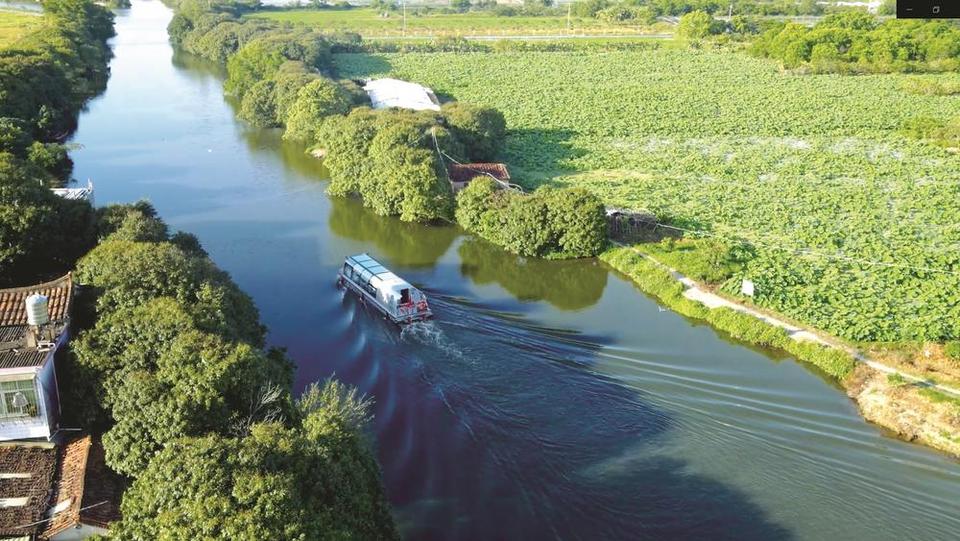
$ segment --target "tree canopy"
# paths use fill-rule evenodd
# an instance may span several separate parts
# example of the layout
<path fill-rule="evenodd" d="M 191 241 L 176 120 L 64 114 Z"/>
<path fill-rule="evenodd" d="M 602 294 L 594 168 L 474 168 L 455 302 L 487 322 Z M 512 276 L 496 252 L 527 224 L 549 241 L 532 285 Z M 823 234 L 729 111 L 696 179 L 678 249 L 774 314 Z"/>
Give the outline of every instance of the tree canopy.
<path fill-rule="evenodd" d="M 325 386 L 308 389 L 297 408 L 296 420 L 289 425 L 277 422 L 255 423 L 247 435 L 240 437 L 210 436 L 178 439 L 163 449 L 131 486 L 122 504 L 123 520 L 113 525 L 112 535 L 126 539 L 350 539 L 365 540 L 394 539 L 398 537 L 380 487 L 380 474 L 366 435 L 369 403 L 337 382 L 328 382 Z"/>
<path fill-rule="evenodd" d="M 528 195 L 506 190 L 499 190 L 495 182 L 487 177 L 475 178 L 458 194 L 456 216 L 458 223 L 466 229 L 518 255 L 556 258 L 587 257 L 597 255 L 606 245 L 606 223 L 604 206 L 596 196 L 581 188 L 542 188 Z"/>

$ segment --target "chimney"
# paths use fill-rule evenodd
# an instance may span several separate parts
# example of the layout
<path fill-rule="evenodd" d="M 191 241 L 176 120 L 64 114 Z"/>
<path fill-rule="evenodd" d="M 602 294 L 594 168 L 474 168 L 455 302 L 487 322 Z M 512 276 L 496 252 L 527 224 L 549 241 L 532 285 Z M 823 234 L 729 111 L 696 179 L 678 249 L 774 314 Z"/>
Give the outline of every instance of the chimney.
<path fill-rule="evenodd" d="M 25 305 L 28 328 L 26 339 L 26 346 L 29 348 L 36 348 L 41 338 L 41 330 L 43 326 L 49 323 L 48 298 L 45 296 L 37 294 L 29 295 L 25 300 Z"/>

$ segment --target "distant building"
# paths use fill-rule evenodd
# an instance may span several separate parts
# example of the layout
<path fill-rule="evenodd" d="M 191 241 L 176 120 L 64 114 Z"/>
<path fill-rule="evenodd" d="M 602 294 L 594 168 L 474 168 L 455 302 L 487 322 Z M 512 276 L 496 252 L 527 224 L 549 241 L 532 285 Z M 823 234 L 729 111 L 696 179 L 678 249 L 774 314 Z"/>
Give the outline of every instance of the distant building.
<path fill-rule="evenodd" d="M 80 188 L 54 188 L 50 190 L 55 194 L 69 200 L 87 200 L 92 206 L 94 203 L 94 187 L 92 182 L 88 180 L 86 187 Z"/>
<path fill-rule="evenodd" d="M 515 185 L 510 183 L 511 177 L 505 164 L 499 163 L 476 163 L 458 164 L 452 163 L 448 165 L 448 174 L 454 193 L 462 190 L 472 180 L 477 177 L 485 177 L 493 179 L 503 188 L 519 188 Z"/>
<path fill-rule="evenodd" d="M 23 442 L 0 444 L 0 538 L 8 539 L 65 541 L 83 539 L 95 534 L 105 534 L 108 523 L 119 519 L 119 497 L 122 487 L 118 476 L 107 470 L 103 462 L 103 447 L 89 436 L 81 436 L 58 446 L 48 442 L 30 443 Z"/>
<path fill-rule="evenodd" d="M 68 341 L 70 307 L 74 291 L 72 277 L 68 274 L 56 280 L 33 286 L 0 290 L 0 441 L 41 439 L 49 441 L 59 428 L 60 405 L 55 366 L 55 354 Z M 34 315 L 28 318 L 28 299 L 40 303 L 33 307 Z M 38 317 L 42 317 L 40 324 L 34 324 Z"/>
<path fill-rule="evenodd" d="M 364 87 L 371 101 L 372 107 L 376 109 L 402 108 L 420 111 L 425 110 L 440 111 L 439 100 L 431 89 L 415 83 L 388 78 L 367 81 Z"/>

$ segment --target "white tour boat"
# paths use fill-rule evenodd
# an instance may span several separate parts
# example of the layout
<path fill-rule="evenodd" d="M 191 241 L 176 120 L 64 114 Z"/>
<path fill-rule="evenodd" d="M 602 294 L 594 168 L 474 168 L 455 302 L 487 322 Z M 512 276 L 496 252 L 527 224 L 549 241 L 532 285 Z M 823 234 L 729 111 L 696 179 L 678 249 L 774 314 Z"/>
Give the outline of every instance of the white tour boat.
<path fill-rule="evenodd" d="M 406 324 L 429 319 L 433 315 L 428 304 L 425 294 L 389 270 L 367 253 L 346 257 L 343 267 L 338 272 L 338 284 L 356 293 L 362 301 L 370 303 L 392 321 L 398 324 Z"/>

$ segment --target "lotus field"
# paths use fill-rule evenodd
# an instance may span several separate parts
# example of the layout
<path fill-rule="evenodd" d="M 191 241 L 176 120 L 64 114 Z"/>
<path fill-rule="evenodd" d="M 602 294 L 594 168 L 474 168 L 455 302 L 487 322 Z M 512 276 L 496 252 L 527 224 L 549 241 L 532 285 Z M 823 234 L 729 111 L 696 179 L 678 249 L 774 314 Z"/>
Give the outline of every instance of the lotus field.
<path fill-rule="evenodd" d="M 960 117 L 960 96 L 917 95 L 904 90 L 906 79 L 918 76 L 956 85 L 958 75 L 783 75 L 774 63 L 735 53 L 662 48 L 648 51 L 561 53 L 533 52 L 473 53 L 408 53 L 400 55 L 337 55 L 337 65 L 343 77 L 390 75 L 430 85 L 439 95 L 499 108 L 506 116 L 510 130 L 503 157 L 516 179 L 530 187 L 543 183 L 589 187 L 611 205 L 654 211 L 672 224 L 713 236 L 747 240 L 757 254 L 726 286 L 731 292 L 744 276 L 757 283 L 754 302 L 853 341 L 943 340 L 960 338 L 960 155 L 901 135 L 902 124 L 913 117 Z"/>

